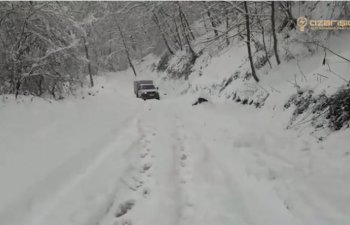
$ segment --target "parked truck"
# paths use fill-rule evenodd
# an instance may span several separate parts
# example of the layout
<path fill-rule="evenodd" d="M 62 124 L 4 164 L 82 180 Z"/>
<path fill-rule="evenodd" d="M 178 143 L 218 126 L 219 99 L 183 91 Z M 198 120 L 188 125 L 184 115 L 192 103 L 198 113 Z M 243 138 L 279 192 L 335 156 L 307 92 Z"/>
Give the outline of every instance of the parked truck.
<path fill-rule="evenodd" d="M 160 99 L 159 95 L 158 88 L 155 87 L 153 81 L 151 80 L 137 80 L 139 81 L 134 81 L 134 92 L 137 98 L 142 98 L 143 100 L 150 99 Z"/>

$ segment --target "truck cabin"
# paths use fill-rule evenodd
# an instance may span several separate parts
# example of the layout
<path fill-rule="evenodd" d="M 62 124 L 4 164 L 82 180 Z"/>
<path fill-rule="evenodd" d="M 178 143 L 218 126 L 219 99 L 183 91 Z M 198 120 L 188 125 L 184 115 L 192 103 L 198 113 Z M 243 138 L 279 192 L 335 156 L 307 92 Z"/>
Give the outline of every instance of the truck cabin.
<path fill-rule="evenodd" d="M 140 87 L 141 90 L 145 90 L 156 89 L 154 85 L 150 84 L 141 84 Z"/>

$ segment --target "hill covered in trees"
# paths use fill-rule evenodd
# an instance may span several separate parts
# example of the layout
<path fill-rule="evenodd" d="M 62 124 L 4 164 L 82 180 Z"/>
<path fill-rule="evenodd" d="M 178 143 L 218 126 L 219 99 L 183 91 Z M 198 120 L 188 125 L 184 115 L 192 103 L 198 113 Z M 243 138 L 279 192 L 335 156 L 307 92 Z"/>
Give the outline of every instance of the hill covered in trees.
<path fill-rule="evenodd" d="M 349 11 L 349 2 L 152 2 L 0 2 L 0 20 L 1 44 L 0 53 L 1 61 L 0 94 L 29 94 L 39 96 L 49 95 L 56 99 L 64 96 L 84 85 L 93 86 L 93 77 L 101 71 L 116 71 L 131 67 L 137 76 L 133 61 L 138 60 L 151 53 L 161 56 L 163 61 L 179 51 L 187 51 L 189 67 L 193 64 L 198 56 L 210 49 L 222 50 L 236 40 L 247 45 L 247 52 L 241 57 L 249 57 L 250 67 L 247 77 L 252 76 L 258 83 L 259 77 L 255 71 L 267 64 L 271 65 L 275 60 L 278 66 L 283 60 L 295 57 L 299 52 L 288 51 L 278 43 L 289 37 L 291 32 L 297 29 L 296 21 L 299 16 L 322 18 L 345 19 Z M 324 46 L 335 31 L 301 32 L 304 42 L 314 45 Z M 177 76 L 189 76 L 189 70 Z"/>

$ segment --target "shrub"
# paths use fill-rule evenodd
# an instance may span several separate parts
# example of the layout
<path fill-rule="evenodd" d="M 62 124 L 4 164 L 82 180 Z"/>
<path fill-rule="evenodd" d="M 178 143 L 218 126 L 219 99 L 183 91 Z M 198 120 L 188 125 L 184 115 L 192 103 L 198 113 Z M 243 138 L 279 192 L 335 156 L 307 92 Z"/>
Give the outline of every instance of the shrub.
<path fill-rule="evenodd" d="M 187 80 L 189 76 L 192 72 L 192 68 L 195 63 L 197 56 L 193 56 L 192 54 L 184 54 L 186 55 L 181 56 L 177 62 L 176 64 L 169 66 L 169 69 L 168 67 L 167 71 L 171 78 L 176 78 L 174 79 L 183 78 Z"/>
<path fill-rule="evenodd" d="M 312 125 L 317 128 L 323 127 L 324 124 L 332 130 L 338 130 L 344 127 L 349 127 L 350 123 L 350 87 L 346 86 L 339 89 L 334 95 L 328 96 L 324 93 L 316 96 L 312 96 L 313 92 L 309 90 L 310 91 L 305 92 L 301 92 L 292 96 L 283 107 L 288 108 L 292 105 L 296 106 L 293 113 L 293 117 L 290 123 L 292 124 L 299 115 L 303 114 L 307 111 L 311 112 L 311 116 L 310 120 Z"/>
<path fill-rule="evenodd" d="M 329 109 L 327 115 L 327 119 L 329 119 L 329 126 L 331 129 L 338 130 L 345 126 L 349 126 L 350 116 L 350 89 L 349 87 L 340 90 L 329 98 L 331 99 L 328 101 L 329 105 Z"/>
<path fill-rule="evenodd" d="M 164 53 L 162 57 L 160 59 L 157 66 L 156 65 L 156 70 L 159 72 L 163 72 L 168 68 L 170 59 L 171 59 L 171 55 L 167 52 L 165 53 Z"/>

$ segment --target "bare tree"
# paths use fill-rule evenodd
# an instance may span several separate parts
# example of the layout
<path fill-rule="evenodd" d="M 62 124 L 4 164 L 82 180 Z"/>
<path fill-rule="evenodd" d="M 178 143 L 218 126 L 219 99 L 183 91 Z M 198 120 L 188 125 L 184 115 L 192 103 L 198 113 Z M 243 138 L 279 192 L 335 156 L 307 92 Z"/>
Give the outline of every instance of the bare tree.
<path fill-rule="evenodd" d="M 278 42 L 275 29 L 275 3 L 273 0 L 271 3 L 271 24 L 272 28 L 273 42 L 274 51 L 276 59 L 277 64 L 278 64 L 279 66 L 280 62 L 278 51 L 278 45 L 277 41 Z"/>
<path fill-rule="evenodd" d="M 160 22 L 155 12 L 153 12 L 153 20 L 157 26 L 160 32 L 164 42 L 170 54 L 174 55 L 174 51 L 171 48 L 166 37 L 164 32 L 161 27 Z"/>
<path fill-rule="evenodd" d="M 259 82 L 259 79 L 256 74 L 253 61 L 251 50 L 250 37 L 250 27 L 249 16 L 249 12 L 248 8 L 247 3 L 245 0 L 244 3 L 245 14 L 246 22 L 246 33 L 248 54 L 249 59 L 252 73 L 252 75 L 256 82 Z"/>
<path fill-rule="evenodd" d="M 189 38 L 193 40 L 195 40 L 195 37 L 188 21 L 186 16 L 183 11 L 180 3 L 178 1 L 177 3 L 179 12 L 179 16 L 181 20 L 182 24 L 182 25 L 185 29 L 186 30 L 188 31 Z"/>
<path fill-rule="evenodd" d="M 265 52 L 265 56 L 268 63 L 270 67 L 271 69 L 272 67 L 272 65 L 269 58 L 269 54 L 267 48 L 265 38 L 265 29 L 262 21 L 260 17 L 257 17 L 257 22 L 260 28 L 261 32 L 262 39 L 264 52 Z M 264 7 L 259 8 L 262 10 L 263 8 Z M 256 9 L 256 15 L 257 13 L 257 7 Z"/>
<path fill-rule="evenodd" d="M 123 44 L 125 53 L 126 53 L 127 58 L 129 65 L 132 69 L 135 76 L 136 78 L 137 74 L 136 71 L 131 59 L 128 47 L 126 43 L 125 37 L 123 32 L 119 24 L 117 22 L 117 27 Z"/>
<path fill-rule="evenodd" d="M 285 27 L 289 25 L 290 29 L 295 29 L 296 25 L 296 20 L 293 16 L 292 13 L 292 2 L 290 1 L 282 1 L 278 3 L 280 4 L 279 5 L 282 10 L 282 11 L 285 15 L 285 17 L 280 26 L 278 30 L 278 32 L 281 32 Z"/>
<path fill-rule="evenodd" d="M 229 46 L 230 44 L 228 33 L 229 33 L 229 13 L 227 8 L 225 8 L 224 11 L 225 11 L 225 15 L 226 29 L 225 35 L 226 45 Z"/>
<path fill-rule="evenodd" d="M 89 52 L 88 43 L 85 36 L 82 36 L 83 42 L 84 42 L 84 46 L 86 58 L 88 62 L 88 69 L 90 81 L 90 86 L 92 87 L 94 86 L 94 82 L 92 74 L 91 65 L 90 57 L 89 56 Z"/>
<path fill-rule="evenodd" d="M 175 35 L 175 39 L 174 37 L 176 44 L 177 42 L 180 48 L 180 50 L 183 50 L 183 46 L 180 33 L 179 30 L 178 25 L 176 21 L 176 19 L 174 16 L 173 20 L 175 28 L 175 33 L 176 31 Z"/>
<path fill-rule="evenodd" d="M 217 36 L 218 36 L 217 26 L 216 22 L 213 17 L 211 13 L 210 8 L 207 6 L 207 2 L 204 2 L 204 5 L 206 9 L 206 13 L 208 17 L 214 32 L 214 35 Z"/>

